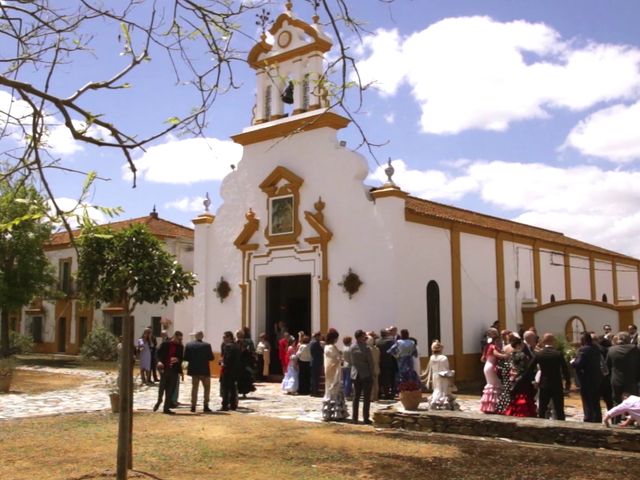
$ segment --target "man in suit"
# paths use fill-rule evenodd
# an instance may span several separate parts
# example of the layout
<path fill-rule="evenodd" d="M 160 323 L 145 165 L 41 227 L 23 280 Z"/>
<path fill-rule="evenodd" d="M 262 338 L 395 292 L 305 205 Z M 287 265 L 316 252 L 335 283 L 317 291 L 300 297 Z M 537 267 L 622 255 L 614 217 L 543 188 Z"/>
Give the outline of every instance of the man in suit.
<path fill-rule="evenodd" d="M 362 330 L 357 330 L 354 334 L 356 343 L 350 347 L 351 363 L 351 378 L 354 384 L 354 393 L 352 405 L 352 423 L 358 424 L 358 413 L 360 396 L 363 395 L 363 420 L 365 424 L 371 424 L 370 415 L 371 392 L 373 383 L 372 375 L 374 370 L 373 359 L 371 351 L 367 344 L 367 334 Z"/>
<path fill-rule="evenodd" d="M 395 340 L 386 329 L 380 330 L 380 338 L 377 342 L 377 346 L 380 352 L 379 370 L 380 370 L 379 382 L 380 398 L 387 399 L 393 399 L 395 395 L 395 384 L 397 369 L 397 360 L 388 352 L 394 344 Z"/>
<path fill-rule="evenodd" d="M 323 367 L 324 352 L 321 343 L 321 332 L 315 332 L 308 347 L 311 355 L 310 368 L 310 390 L 311 396 L 320 396 L 320 379 Z"/>
<path fill-rule="evenodd" d="M 565 389 L 569 391 L 570 385 L 570 379 L 568 367 L 563 355 L 556 347 L 556 341 L 554 336 L 550 333 L 545 333 L 542 342 L 542 348 L 535 352 L 533 360 L 529 367 L 528 374 L 535 371 L 536 366 L 539 366 L 541 373 L 539 385 L 539 403 L 538 414 L 539 418 L 546 418 L 549 401 L 553 402 L 554 408 L 558 420 L 565 420 L 564 407 L 564 394 L 562 382 L 563 377 L 565 381 Z"/>
<path fill-rule="evenodd" d="M 618 343 L 610 348 L 607 353 L 606 363 L 611 376 L 611 386 L 614 405 L 619 405 L 622 401 L 623 392 L 634 396 L 638 394 L 638 387 L 637 383 L 640 375 L 640 351 L 637 346 L 630 343 L 630 336 L 626 331 L 617 333 Z"/>
<path fill-rule="evenodd" d="M 242 367 L 241 360 L 241 352 L 239 346 L 235 341 L 233 333 L 230 330 L 223 333 L 222 356 L 222 365 L 220 377 L 220 392 L 222 399 L 222 411 L 237 410 L 238 401 L 237 382 L 240 376 Z"/>
<path fill-rule="evenodd" d="M 159 388 L 157 403 L 154 405 L 153 410 L 157 411 L 164 398 L 163 413 L 168 414 L 175 414 L 169 409 L 173 404 L 172 398 L 178 384 L 178 376 L 182 374 L 182 365 L 184 349 L 182 342 L 182 332 L 176 331 L 170 341 L 162 342 L 157 352 L 157 367 L 161 372 L 161 380 Z"/>
<path fill-rule="evenodd" d="M 191 412 L 195 412 L 198 394 L 199 384 L 203 383 L 204 393 L 203 403 L 204 405 L 203 412 L 209 412 L 213 411 L 209 408 L 211 379 L 210 370 L 210 362 L 214 360 L 212 349 L 210 344 L 203 341 L 203 331 L 198 331 L 195 335 L 195 340 L 187 343 L 184 356 L 184 360 L 188 362 L 187 374 L 192 377 L 191 406 Z"/>

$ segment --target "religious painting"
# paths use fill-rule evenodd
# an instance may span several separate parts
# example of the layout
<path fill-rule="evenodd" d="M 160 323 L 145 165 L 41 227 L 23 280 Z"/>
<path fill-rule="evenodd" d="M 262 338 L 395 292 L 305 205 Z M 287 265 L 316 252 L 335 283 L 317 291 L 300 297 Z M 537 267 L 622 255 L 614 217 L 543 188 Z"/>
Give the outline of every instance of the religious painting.
<path fill-rule="evenodd" d="M 270 198 L 270 235 L 291 234 L 294 230 L 294 202 L 293 195 L 289 195 L 287 196 Z"/>

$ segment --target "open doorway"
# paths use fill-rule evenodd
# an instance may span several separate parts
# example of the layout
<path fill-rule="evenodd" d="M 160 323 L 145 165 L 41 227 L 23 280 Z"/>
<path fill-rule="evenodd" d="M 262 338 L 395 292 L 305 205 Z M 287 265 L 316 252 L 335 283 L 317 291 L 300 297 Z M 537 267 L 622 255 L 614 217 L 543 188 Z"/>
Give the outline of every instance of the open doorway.
<path fill-rule="evenodd" d="M 291 335 L 296 336 L 299 331 L 304 331 L 307 335 L 311 334 L 311 275 L 294 275 L 290 276 L 275 276 L 266 278 L 266 330 L 271 346 L 271 353 L 270 374 L 281 374 L 282 370 L 278 354 L 278 341 L 280 340 L 283 326 Z"/>

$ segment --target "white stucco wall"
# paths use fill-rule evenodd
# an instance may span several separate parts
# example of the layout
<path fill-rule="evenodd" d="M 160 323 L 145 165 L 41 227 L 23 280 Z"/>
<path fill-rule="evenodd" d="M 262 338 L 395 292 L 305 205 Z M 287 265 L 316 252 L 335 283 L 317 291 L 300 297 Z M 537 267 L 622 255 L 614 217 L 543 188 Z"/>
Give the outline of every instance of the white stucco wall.
<path fill-rule="evenodd" d="M 615 331 L 618 327 L 618 314 L 615 310 L 608 308 L 585 304 L 568 304 L 548 308 L 536 313 L 534 321 L 539 335 L 549 332 L 559 335 L 564 335 L 566 324 L 572 317 L 576 316 L 582 319 L 588 331 L 593 331 L 600 334 L 603 330 L 603 326 L 608 323 Z"/>
<path fill-rule="evenodd" d="M 452 301 L 451 278 L 450 232 L 446 229 L 406 222 L 401 230 L 402 236 L 399 246 L 400 255 L 396 257 L 397 264 L 396 285 L 398 292 L 398 325 L 408 326 L 412 335 L 418 340 L 420 354 L 425 357 L 428 353 L 427 304 L 426 288 L 429 282 L 433 280 L 438 284 L 439 292 L 441 341 L 447 354 L 453 353 Z"/>
<path fill-rule="evenodd" d="M 584 299 L 591 300 L 590 268 L 589 258 L 573 255 L 569 257 L 570 262 L 571 284 L 571 299 Z"/>
<path fill-rule="evenodd" d="M 596 301 L 602 301 L 603 294 L 607 296 L 608 303 L 614 303 L 613 294 L 613 286 L 612 267 L 611 262 L 602 260 L 596 260 L 594 263 L 596 282 Z"/>
<path fill-rule="evenodd" d="M 542 305 L 550 302 L 551 294 L 555 296 L 556 301 L 566 300 L 565 290 L 564 271 L 564 255 L 560 252 L 553 252 L 545 250 L 540 250 L 541 296 L 538 303 Z"/>
<path fill-rule="evenodd" d="M 315 212 L 314 204 L 320 196 L 326 204 L 324 215 L 326 225 L 334 233 L 328 247 L 329 303 L 329 326 L 336 328 L 343 334 L 353 334 L 354 329 L 380 329 L 400 321 L 395 299 L 398 293 L 395 287 L 394 248 L 391 237 L 399 233 L 390 231 L 388 223 L 391 218 L 400 225 L 404 217 L 403 203 L 392 198 L 380 200 L 376 205 L 369 197 L 362 183 L 367 173 L 367 164 L 362 156 L 338 145 L 335 130 L 322 128 L 275 141 L 266 141 L 245 147 L 243 158 L 236 170 L 224 179 L 221 189 L 223 204 L 218 208 L 213 225 L 196 227 L 196 247 L 195 270 L 201 282 L 194 305 L 194 324 L 205 318 L 205 333 L 210 338 L 219 339 L 225 329 L 234 330 L 240 326 L 241 308 L 242 254 L 232 243 L 246 223 L 245 215 L 251 207 L 260 221 L 260 228 L 249 242 L 261 245 L 254 256 L 266 254 L 264 230 L 267 226 L 267 197 L 258 186 L 277 166 L 286 167 L 305 181 L 300 189 L 299 217 L 302 229 L 297 250 L 302 251 L 310 249 L 303 239 L 317 235 L 304 218 L 304 211 Z M 263 287 L 258 277 L 283 274 L 282 262 L 273 262 L 252 272 L 252 291 L 251 328 L 254 336 L 265 328 L 263 310 L 257 304 L 265 295 L 256 289 Z M 350 299 L 338 284 L 351 268 L 364 281 L 360 291 Z M 233 286 L 230 296 L 222 304 L 212 291 L 221 275 Z M 312 331 L 320 328 L 319 309 L 312 308 Z M 207 244 L 207 252 L 198 250 L 201 244 Z M 322 258 L 316 253 L 316 271 Z M 313 281 L 317 285 L 317 276 Z"/>
<path fill-rule="evenodd" d="M 531 299 L 535 297 L 534 287 L 533 266 L 533 251 L 531 246 L 507 241 L 505 241 L 503 247 L 505 286 L 506 326 L 509 330 L 517 331 L 518 327 L 522 322 L 521 304 L 523 299 Z M 516 288 L 516 281 L 519 281 L 519 288 Z"/>
<path fill-rule="evenodd" d="M 637 303 L 639 298 L 638 287 L 638 271 L 636 266 L 618 263 L 616 267 L 618 294 L 618 299 L 624 299 L 629 300 L 633 297 Z"/>
<path fill-rule="evenodd" d="M 495 239 L 476 235 L 460 233 L 461 274 L 463 333 L 463 353 L 479 353 L 482 334 L 498 318 L 497 303 L 497 286 L 495 248 Z"/>

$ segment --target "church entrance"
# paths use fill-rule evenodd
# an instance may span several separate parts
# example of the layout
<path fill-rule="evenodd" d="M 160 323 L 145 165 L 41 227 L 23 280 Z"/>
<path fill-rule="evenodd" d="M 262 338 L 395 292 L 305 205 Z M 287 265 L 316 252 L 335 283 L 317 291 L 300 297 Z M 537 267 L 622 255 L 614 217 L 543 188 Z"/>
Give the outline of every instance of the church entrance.
<path fill-rule="evenodd" d="M 271 353 L 270 374 L 282 374 L 282 369 L 278 354 L 278 343 L 281 338 L 284 329 L 296 338 L 299 331 L 304 331 L 307 335 L 311 335 L 311 275 L 293 275 L 289 276 L 272 276 L 266 278 L 266 330 L 271 346 Z"/>

